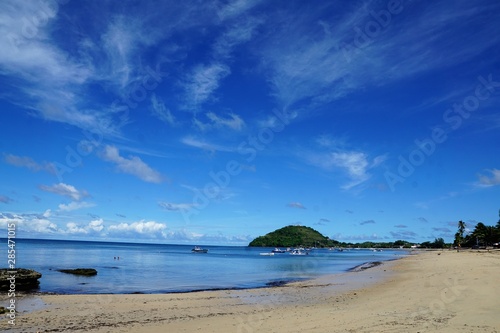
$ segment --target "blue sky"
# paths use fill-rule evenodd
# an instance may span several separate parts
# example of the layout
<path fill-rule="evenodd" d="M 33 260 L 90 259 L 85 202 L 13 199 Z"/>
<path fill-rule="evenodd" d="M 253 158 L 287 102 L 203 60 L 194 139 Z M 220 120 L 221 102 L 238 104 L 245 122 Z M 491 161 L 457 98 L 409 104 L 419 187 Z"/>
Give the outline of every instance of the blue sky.
<path fill-rule="evenodd" d="M 451 242 L 458 220 L 465 220 L 471 229 L 479 220 L 488 225 L 496 223 L 500 206 L 500 30 L 498 1 L 423 1 L 327 1 L 311 3 L 303 1 L 77 1 L 71 0 L 7 1 L 0 3 L 0 119 L 2 126 L 0 133 L 0 229 L 15 222 L 19 237 L 205 244 L 246 244 L 255 237 L 292 223 L 309 226 L 334 239 L 347 242 L 408 240 L 417 243 L 439 237 Z"/>

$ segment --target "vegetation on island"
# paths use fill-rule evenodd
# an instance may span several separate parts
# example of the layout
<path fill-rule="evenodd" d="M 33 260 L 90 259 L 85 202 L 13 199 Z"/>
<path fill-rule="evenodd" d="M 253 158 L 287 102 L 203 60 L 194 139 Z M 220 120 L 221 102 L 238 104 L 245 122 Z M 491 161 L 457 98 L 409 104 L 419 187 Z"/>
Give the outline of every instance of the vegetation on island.
<path fill-rule="evenodd" d="M 304 226 L 293 226 L 291 225 L 274 231 L 262 236 L 256 238 L 248 245 L 252 247 L 298 247 L 298 246 L 323 248 L 324 247 L 335 247 L 352 248 L 356 247 L 363 248 L 410 248 L 414 243 L 402 240 L 398 240 L 394 242 L 373 242 L 369 241 L 361 243 L 351 243 L 341 242 L 328 238 L 312 228 Z M 431 248 L 444 248 L 446 244 L 443 238 L 438 238 L 431 242 L 426 242 L 422 243 L 422 247 Z"/>
<path fill-rule="evenodd" d="M 325 247 L 338 246 L 340 243 L 330 239 L 312 228 L 304 226 L 288 226 L 278 229 L 263 236 L 259 236 L 252 241 L 248 246 L 255 247 L 295 247 L 299 246 L 310 247 Z"/>

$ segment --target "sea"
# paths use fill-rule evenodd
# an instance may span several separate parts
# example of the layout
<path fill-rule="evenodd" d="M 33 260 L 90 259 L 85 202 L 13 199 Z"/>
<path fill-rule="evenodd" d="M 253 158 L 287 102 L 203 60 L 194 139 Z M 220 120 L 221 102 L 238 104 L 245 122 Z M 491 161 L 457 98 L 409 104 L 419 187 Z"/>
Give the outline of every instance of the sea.
<path fill-rule="evenodd" d="M 42 274 L 38 291 L 65 294 L 85 294 L 170 293 L 209 290 L 258 288 L 314 278 L 328 274 L 342 273 L 365 263 L 379 261 L 394 260 L 408 253 L 402 250 L 390 250 L 376 251 L 368 249 L 351 249 L 342 251 L 325 249 L 314 249 L 306 256 L 294 256 L 287 253 L 265 256 L 260 253 L 268 253 L 274 248 L 257 248 L 242 246 L 202 246 L 209 251 L 205 253 L 192 253 L 193 245 L 150 244 L 54 240 L 16 239 L 16 267 L 34 269 Z M 93 277 L 77 276 L 60 272 L 58 269 L 93 268 L 99 273 Z"/>

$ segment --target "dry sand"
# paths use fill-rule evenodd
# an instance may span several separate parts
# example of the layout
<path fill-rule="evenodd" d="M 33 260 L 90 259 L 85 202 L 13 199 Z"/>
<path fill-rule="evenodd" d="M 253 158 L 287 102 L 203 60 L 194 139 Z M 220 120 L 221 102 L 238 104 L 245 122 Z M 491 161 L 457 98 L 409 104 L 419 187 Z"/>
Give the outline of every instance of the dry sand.
<path fill-rule="evenodd" d="M 149 295 L 43 295 L 25 299 L 26 304 L 43 301 L 47 306 L 29 313 L 19 313 L 14 327 L 8 326 L 6 317 L 1 319 L 0 329 L 16 332 L 228 332 L 395 332 L 500 332 L 500 252 L 456 251 L 428 251 L 362 271 L 324 277 L 320 279 L 281 287 L 234 291 L 218 291 L 181 294 Z"/>

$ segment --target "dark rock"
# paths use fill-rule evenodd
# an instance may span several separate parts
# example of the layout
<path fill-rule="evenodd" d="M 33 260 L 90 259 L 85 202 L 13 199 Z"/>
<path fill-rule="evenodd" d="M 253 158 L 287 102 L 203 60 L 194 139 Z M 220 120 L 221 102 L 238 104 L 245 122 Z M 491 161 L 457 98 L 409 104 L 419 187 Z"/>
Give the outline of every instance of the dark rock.
<path fill-rule="evenodd" d="M 42 274 L 36 271 L 22 268 L 12 269 L 2 268 L 0 271 L 0 290 L 7 291 L 11 289 L 11 284 L 15 285 L 15 291 L 35 289 L 39 287 L 39 283 L 38 279 L 42 278 Z M 14 279 L 11 278 L 14 276 Z M 14 272 L 16 273 L 9 273 Z"/>
<path fill-rule="evenodd" d="M 56 270 L 63 273 L 78 275 L 87 276 L 92 276 L 97 275 L 97 271 L 95 269 L 91 268 L 79 268 L 75 269 L 62 269 Z"/>

